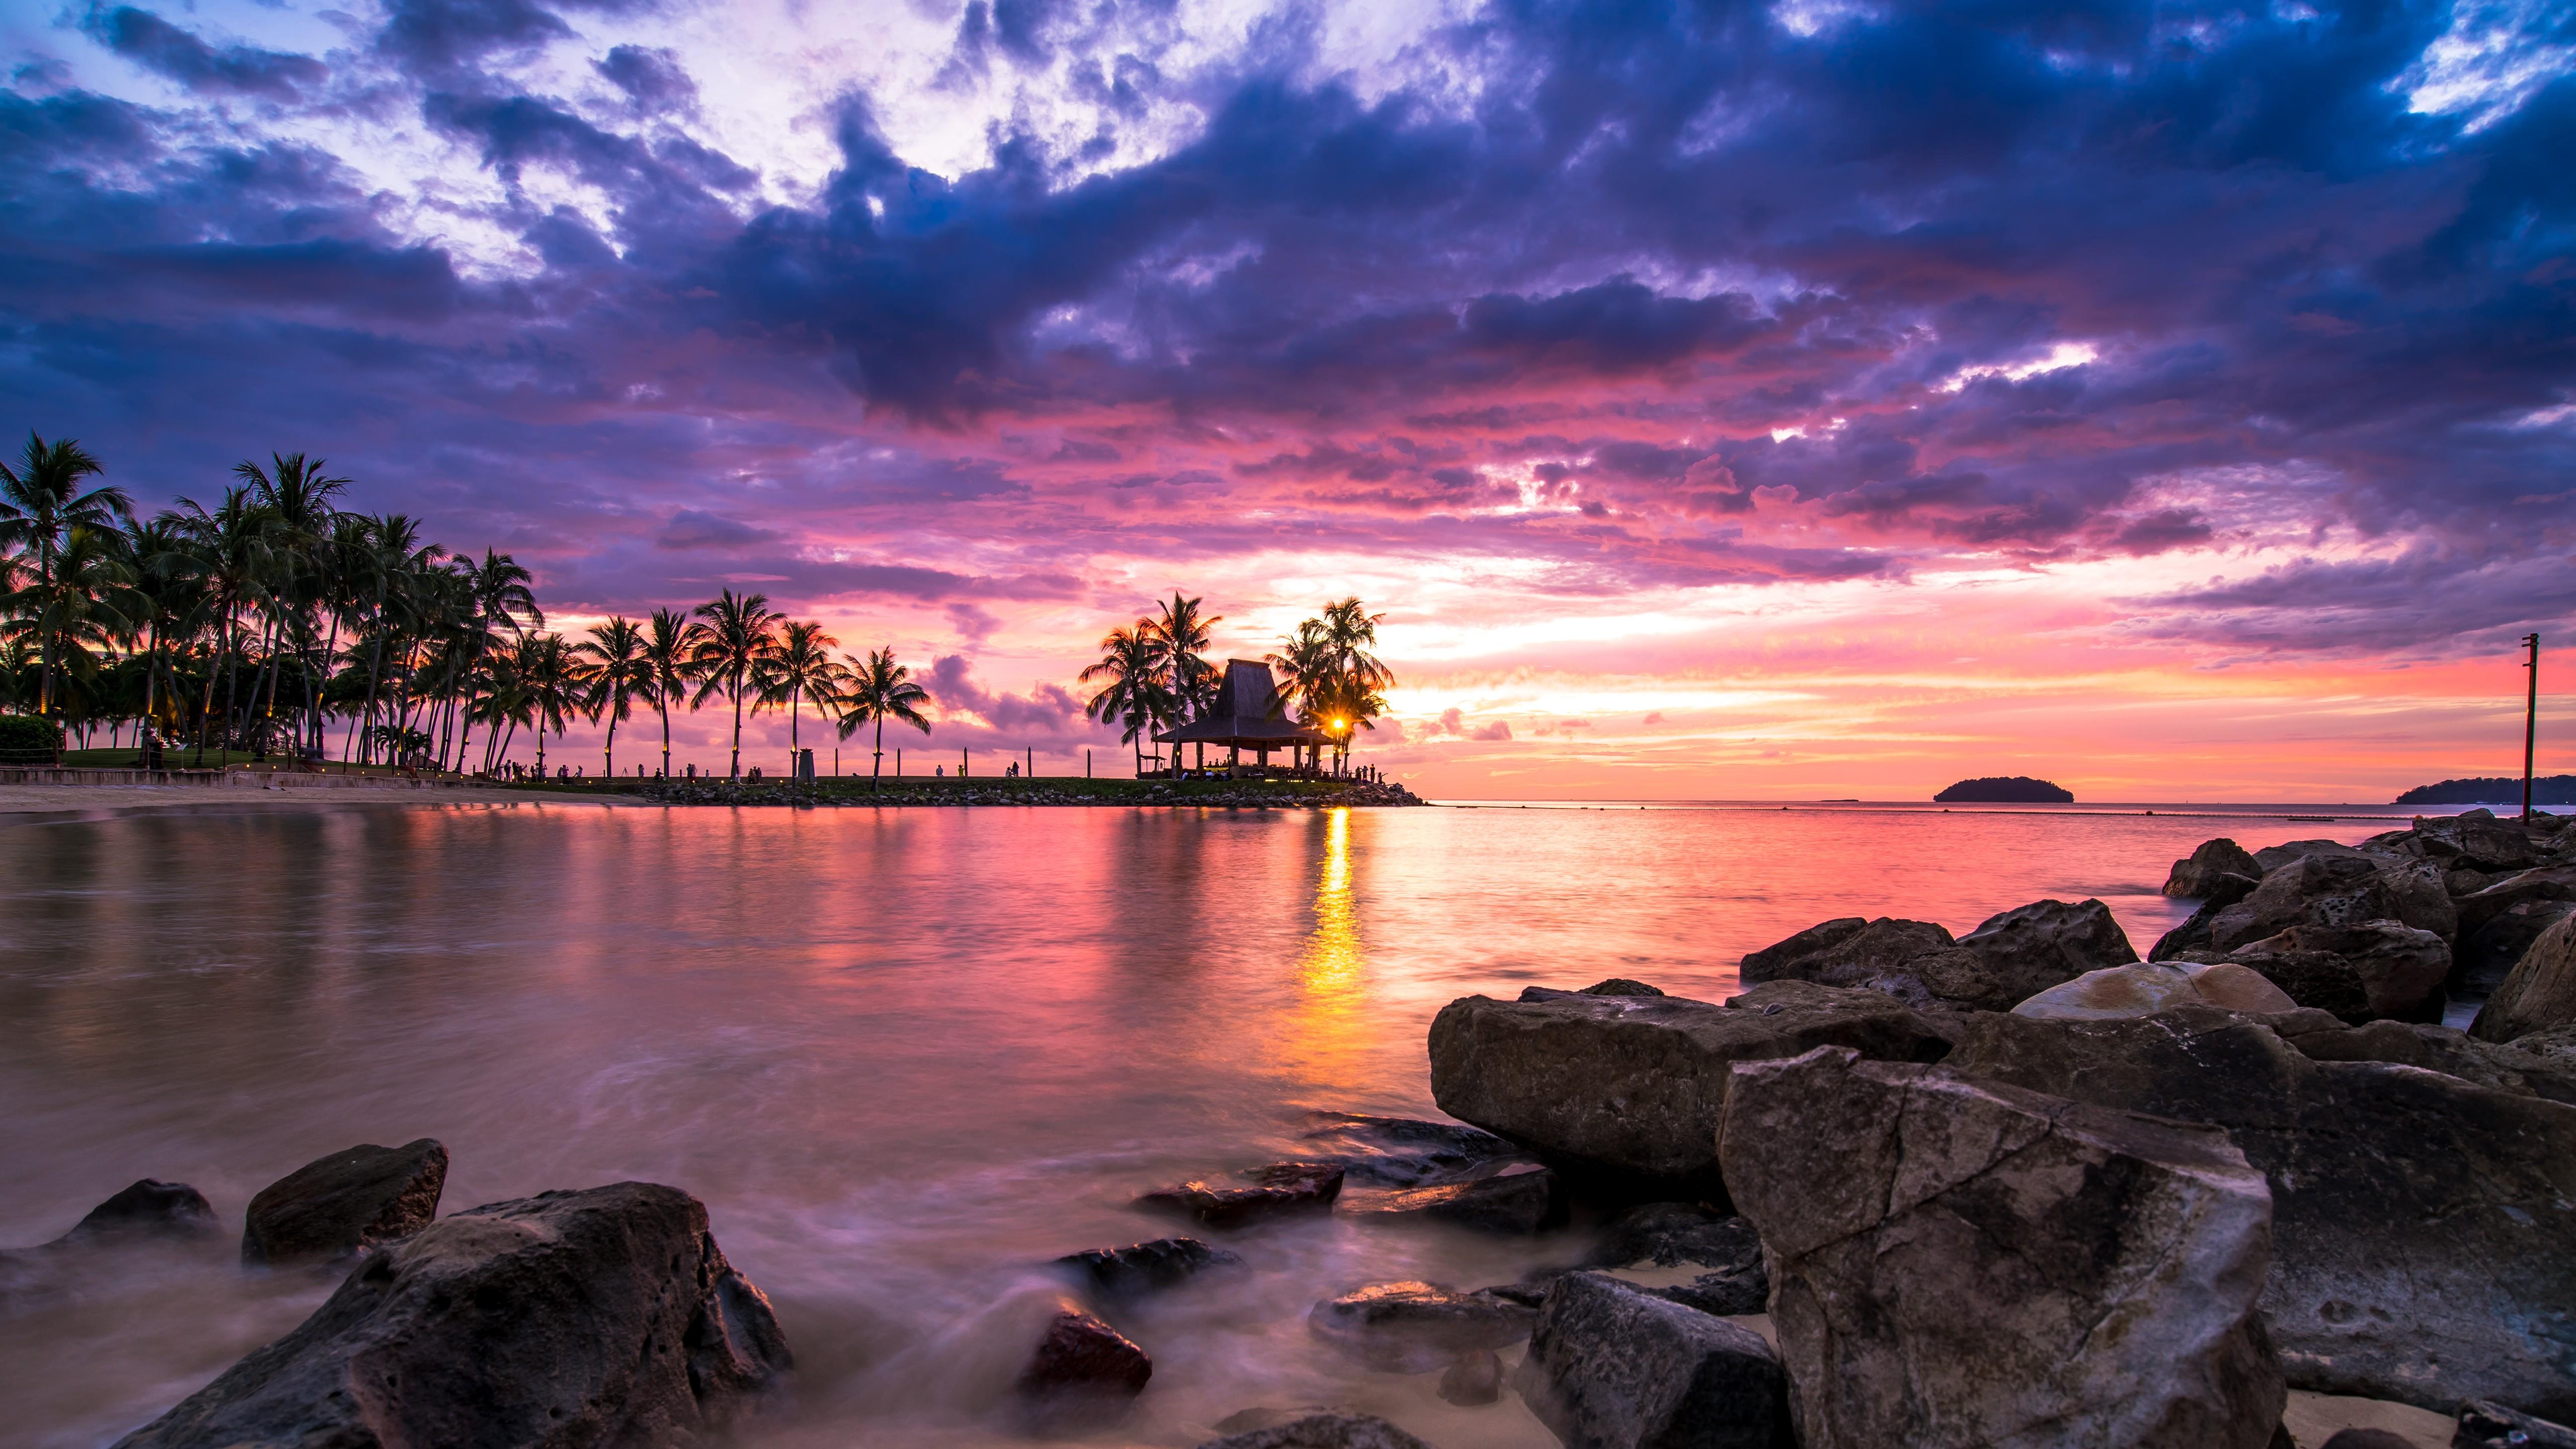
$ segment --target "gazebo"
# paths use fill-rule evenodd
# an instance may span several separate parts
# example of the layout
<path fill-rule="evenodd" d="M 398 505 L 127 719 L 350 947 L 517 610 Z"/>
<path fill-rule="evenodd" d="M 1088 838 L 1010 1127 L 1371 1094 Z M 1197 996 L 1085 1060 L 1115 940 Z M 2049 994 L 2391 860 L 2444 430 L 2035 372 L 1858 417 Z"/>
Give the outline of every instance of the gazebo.
<path fill-rule="evenodd" d="M 1268 666 L 1260 661 L 1229 660 L 1211 708 L 1180 728 L 1155 735 L 1157 741 L 1175 745 L 1173 760 L 1177 769 L 1180 744 L 1194 744 L 1202 768 L 1206 746 L 1213 744 L 1229 748 L 1228 769 L 1238 768 L 1244 748 L 1258 752 L 1258 767 L 1267 770 L 1271 750 L 1311 751 L 1308 763 L 1320 768 L 1321 752 L 1335 742 L 1320 730 L 1289 721 Z"/>

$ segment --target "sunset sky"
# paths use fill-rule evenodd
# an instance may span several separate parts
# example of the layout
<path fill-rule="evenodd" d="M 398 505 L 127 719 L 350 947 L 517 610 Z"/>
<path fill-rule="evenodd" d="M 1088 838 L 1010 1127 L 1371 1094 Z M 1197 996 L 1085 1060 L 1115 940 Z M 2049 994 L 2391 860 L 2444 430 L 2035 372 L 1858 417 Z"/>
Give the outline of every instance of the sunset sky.
<path fill-rule="evenodd" d="M 555 628 L 751 588 L 859 648 L 889 643 L 930 677 L 943 720 L 907 752 L 1037 748 L 1042 772 L 1126 755 L 1078 715 L 1076 676 L 1104 632 L 1179 587 L 1222 614 L 1217 653 L 1256 658 L 1327 598 L 1356 593 L 1381 611 L 1396 713 L 1361 752 L 1433 796 L 1919 799 L 1964 774 L 2044 774 L 2091 800 L 2371 800 L 2443 776 L 2520 770 L 2523 632 L 2576 644 L 2576 10 L 2548 0 L 2483 5 L 1211 4 L 1190 0 L 604 0 L 200 0 L 155 8 L 0 0 L 0 427 L 78 437 L 142 503 L 218 494 L 235 459 L 302 449 L 353 479 L 348 506 L 413 513 L 429 538 L 527 563 Z M 2544 667 L 2542 772 L 2576 770 L 2576 652 Z M 722 764 L 713 711 L 676 721 L 687 759 Z M 639 719 L 618 740 L 629 768 L 658 727 Z M 598 764 L 591 728 L 548 751 Z"/>

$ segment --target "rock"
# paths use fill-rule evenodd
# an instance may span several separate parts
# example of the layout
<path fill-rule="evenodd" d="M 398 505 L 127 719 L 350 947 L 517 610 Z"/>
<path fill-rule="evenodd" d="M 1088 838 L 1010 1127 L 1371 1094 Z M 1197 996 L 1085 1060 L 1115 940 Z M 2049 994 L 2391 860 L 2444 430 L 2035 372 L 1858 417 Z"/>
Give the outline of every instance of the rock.
<path fill-rule="evenodd" d="M 2336 927 L 2299 925 L 2231 952 L 2228 959 L 2257 971 L 2300 1005 L 2329 1011 L 2354 1024 L 2379 1019 L 2439 1021 L 2445 999 L 2443 987 L 2453 968 L 2450 949 L 2440 936 L 2391 920 L 2378 920 Z"/>
<path fill-rule="evenodd" d="M 1341 1189 L 1346 1174 L 1340 1166 L 1311 1163 L 1281 1163 L 1243 1173 L 1254 1184 L 1246 1187 L 1228 1187 L 1193 1181 L 1148 1193 L 1135 1200 L 1138 1208 L 1177 1213 L 1214 1228 L 1235 1228 L 1276 1216 L 1328 1210 Z"/>
<path fill-rule="evenodd" d="M 2461 1405 L 2451 1449 L 2576 1449 L 2576 1430 L 2524 1414 L 2494 1402 L 2474 1400 Z"/>
<path fill-rule="evenodd" d="M 1017 1393 L 1042 1422 L 1051 1428 L 1066 1429 L 1103 1425 L 1121 1418 L 1152 1377 L 1152 1361 L 1146 1352 L 1095 1316 L 1068 1310 L 1053 1318 L 1014 1387 Z"/>
<path fill-rule="evenodd" d="M 697 1200 L 671 1187 L 622 1183 L 484 1206 L 440 1220 L 404 1241 L 374 1249 L 304 1324 L 249 1355 L 155 1422 L 118 1442 L 123 1449 L 247 1449 L 251 1446 L 436 1445 L 476 1449 L 659 1443 L 708 1427 L 792 1363 L 765 1297 L 726 1263 Z"/>
<path fill-rule="evenodd" d="M 2491 995 L 2542 933 L 2576 910 L 2576 900 L 2525 899 L 2487 916 L 2482 924 L 2473 930 L 2464 929 L 2449 985 L 2456 994 Z"/>
<path fill-rule="evenodd" d="M 2527 1049 L 2533 1038 L 2522 1038 L 2509 1045 L 2481 1042 L 2456 1029 L 2432 1024 L 2379 1021 L 2362 1026 L 2307 1032 L 2287 1031 L 2276 1021 L 2273 1026 L 2303 1055 L 2317 1061 L 2379 1061 L 2396 1063 L 2438 1072 L 2490 1088 L 2576 1105 L 2576 1059 L 2560 1060 Z"/>
<path fill-rule="evenodd" d="M 1982 971 L 1973 989 L 1960 989 L 1926 978 L 1938 996 L 1976 1009 L 2008 1010 L 2031 995 L 2091 971 L 2137 962 L 2138 955 L 2104 903 L 2089 898 L 2078 905 L 2047 899 L 1996 914 L 1958 941 L 1958 946 L 1975 957 Z"/>
<path fill-rule="evenodd" d="M 1311 1332 L 1361 1363 L 1385 1372 L 1422 1373 L 1437 1370 L 1460 1354 L 1509 1346 L 1528 1336 L 1535 1313 L 1530 1308 L 1483 1291 L 1467 1293 L 1419 1280 L 1373 1284 L 1316 1304 L 1307 1318 Z"/>
<path fill-rule="evenodd" d="M 1257 1406 L 1232 1413 L 1217 1421 L 1212 1427 L 1220 1434 L 1238 1434 L 1286 1425 L 1298 1420 L 1321 1415 L 1348 1415 L 1352 1412 L 1341 1405 L 1311 1405 L 1299 1407 Z"/>
<path fill-rule="evenodd" d="M 2518 1035 L 2509 1044 L 2512 1051 L 2539 1057 L 2556 1065 L 2576 1068 L 2576 1026 L 2546 1028 Z"/>
<path fill-rule="evenodd" d="M 1598 1449 L 1787 1449 L 1792 1444 L 1788 1387 L 1779 1359 L 1758 1334 L 1601 1274 L 1581 1272 L 1562 1277 L 1551 1288 L 1531 1334 L 1530 1348 L 1513 1378 L 1528 1407 L 1567 1445 Z"/>
<path fill-rule="evenodd" d="M 2147 1016 L 2190 1004 L 2259 1014 L 2294 1009 L 2298 1003 L 2254 970 L 2230 962 L 2204 963 L 2139 963 L 2090 972 L 2068 983 L 2043 991 L 2012 1008 L 2013 1015 L 2040 1020 L 2105 1020 Z"/>
<path fill-rule="evenodd" d="M 2324 1442 L 2320 1449 L 2417 1449 L 2413 1441 L 2388 1430 L 2372 1428 L 2348 1428 L 2339 1431 Z"/>
<path fill-rule="evenodd" d="M 1491 1164 L 1520 1157 L 1519 1149 L 1504 1139 L 1477 1128 L 1454 1123 L 1342 1113 L 1316 1113 L 1326 1123 L 1304 1135 L 1316 1146 L 1315 1159 L 1344 1168 L 1348 1181 L 1373 1185 L 1406 1187 L 1464 1178 Z"/>
<path fill-rule="evenodd" d="M 1242 1266 L 1241 1256 L 1186 1237 L 1153 1240 L 1117 1248 L 1082 1251 L 1055 1260 L 1057 1265 L 1070 1270 L 1095 1291 L 1108 1298 L 1130 1298 L 1176 1286 L 1200 1274 L 1216 1269 Z"/>
<path fill-rule="evenodd" d="M 1643 1265 L 1669 1267 L 1690 1264 L 1733 1270 L 1761 1262 L 1761 1242 L 1750 1221 L 1694 1203 L 1650 1203 L 1634 1208 L 1613 1221 L 1605 1231 L 1600 1245 L 1584 1260 L 1583 1267 L 1622 1268 Z"/>
<path fill-rule="evenodd" d="M 1770 1279 L 1765 1266 L 1759 1258 L 1747 1267 L 1701 1275 L 1688 1283 L 1646 1289 L 1652 1294 L 1708 1314 L 1727 1317 L 1766 1313 Z"/>
<path fill-rule="evenodd" d="M 204 1195 L 188 1185 L 143 1178 L 98 1204 L 56 1243 L 62 1245 L 142 1237 L 197 1239 L 221 1231 L 218 1219 Z"/>
<path fill-rule="evenodd" d="M 1738 1067 L 1724 1132 L 1725 1174 L 1766 1245 L 1773 1277 L 1772 1313 L 1806 1449 L 2087 1444 L 2209 1449 L 2264 1449 L 2280 1420 L 2287 1396 L 2256 1309 L 2271 1248 L 2269 1191 L 2224 1133 L 1965 1078 L 1944 1068 L 1864 1061 L 1831 1049 Z M 2009 1016 L 1980 1016 L 2042 1032 L 2050 1027 Z"/>
<path fill-rule="evenodd" d="M 1935 923 L 1889 918 L 1868 921 L 1857 931 L 1842 931 L 1843 921 L 1826 922 L 1743 958 L 1739 978 L 1747 987 L 1775 981 L 1804 981 L 1827 986 L 1877 990 L 1920 1005 L 1931 995 L 1912 965 L 1924 958 L 1957 946 L 1949 931 Z"/>
<path fill-rule="evenodd" d="M 2251 892 L 2264 872 L 2254 856 L 2237 845 L 2232 839 L 2220 838 L 2204 842 L 2189 857 L 2175 862 L 2161 893 L 2169 897 L 2208 899 L 2233 891 L 2233 900 Z"/>
<path fill-rule="evenodd" d="M 2237 902 L 2223 902 L 2215 898 L 2205 899 L 2184 922 L 2160 936 L 2148 953 L 2148 961 L 2159 963 L 2200 952 L 2215 952 L 2212 942 L 2212 925 L 2220 913 Z"/>
<path fill-rule="evenodd" d="M 448 1165 L 447 1149 L 435 1139 L 423 1138 L 393 1149 L 367 1143 L 317 1159 L 267 1187 L 253 1198 L 245 1214 L 242 1256 L 244 1263 L 275 1265 L 345 1257 L 417 1233 L 432 1222 Z"/>
<path fill-rule="evenodd" d="M 2485 1003 L 2469 1029 L 2471 1035 L 2488 1042 L 2508 1042 L 2537 1031 L 2576 1024 L 2576 916 L 2560 920 L 2539 937 Z"/>
<path fill-rule="evenodd" d="M 1531 1147 L 1555 1166 L 1580 1171 L 1602 1184 L 1636 1184 L 1661 1196 L 1697 1197 L 1718 1191 L 1715 1135 L 1733 1062 L 1791 1055 L 1825 1044 L 1849 1046 L 1877 1059 L 1934 1060 L 1947 1052 L 1947 1038 L 1922 1016 L 1879 994 L 1782 983 L 1748 992 L 1722 1007 L 1676 998 L 1574 997 L 1535 1003 L 1503 1002 L 1475 995 L 1452 1002 L 1437 1015 L 1429 1035 L 1432 1091 L 1442 1111 Z"/>
<path fill-rule="evenodd" d="M 2272 1186 L 2274 1254 L 2262 1301 L 2271 1336 L 2293 1387 L 2397 1400 L 2446 1412 L 2463 1398 L 2489 1397 L 2551 1415 L 2576 1410 L 2576 1210 L 2576 1108 L 2422 1069 L 2378 1061 L 2312 1060 L 2264 1021 L 2196 1007 L 2141 1019 L 2053 1022 L 1997 1013 L 1969 1018 L 1948 1066 L 1978 1077 L 2102 1105 L 2222 1127 Z"/>
<path fill-rule="evenodd" d="M 2434 867 L 2424 862 L 2348 853 L 2306 855 L 2273 868 L 2250 896 L 2218 912 L 2209 922 L 2209 944 L 2224 952 L 2276 935 L 2298 925 L 2338 927 L 2385 919 L 2429 931 L 2447 942 L 2459 928 L 2459 918 Z"/>
<path fill-rule="evenodd" d="M 2531 833 L 2518 822 L 2501 819 L 2481 808 L 2451 818 L 2421 821 L 2411 833 L 2419 840 L 2427 857 L 2487 872 L 2515 870 L 2534 865 L 2541 854 Z"/>
<path fill-rule="evenodd" d="M 1572 992 L 1535 986 L 1524 988 L 1518 1000 L 1525 1001 L 1549 1000 L 1564 995 L 1602 995 L 1659 997 L 1667 994 L 1658 987 L 1629 979 L 1615 977 Z"/>
<path fill-rule="evenodd" d="M 2455 907 L 2459 933 L 2463 939 L 2474 936 L 2495 919 L 2516 905 L 2526 903 L 2576 901 L 2576 866 L 2558 865 L 2519 871 L 2457 901 Z"/>
<path fill-rule="evenodd" d="M 1817 957 L 1857 935 L 1871 924 L 1866 918 L 1855 916 L 1829 920 L 1800 931 L 1771 946 L 1747 954 L 1740 960 L 1739 981 L 1748 986 L 1771 980 L 1791 979 L 1786 973 L 1795 963 Z"/>
<path fill-rule="evenodd" d="M 1384 1420 L 1368 1415 L 1333 1412 L 1307 1416 L 1273 1427 L 1259 1429 L 1203 1443 L 1198 1449 L 1433 1449 L 1429 1445 Z"/>
<path fill-rule="evenodd" d="M 1535 1164 L 1511 1168 L 1497 1175 L 1466 1182 L 1401 1190 L 1344 1199 L 1344 1209 L 1362 1220 L 1379 1223 L 1433 1222 L 1502 1235 L 1532 1235 L 1564 1221 L 1567 1198 L 1558 1175 Z"/>
<path fill-rule="evenodd" d="M 2290 842 L 2256 850 L 2253 854 L 2260 872 L 2266 875 L 2286 864 L 2313 856 L 2344 857 L 2362 857 L 2366 853 L 2332 840 L 2312 839 Z"/>
<path fill-rule="evenodd" d="M 1491 1350 L 1479 1350 L 1459 1356 L 1444 1372 L 1438 1386 L 1438 1394 L 1444 1401 L 1464 1407 L 1475 1407 L 1491 1404 L 1499 1400 L 1503 1382 L 1503 1370 L 1499 1356 Z"/>

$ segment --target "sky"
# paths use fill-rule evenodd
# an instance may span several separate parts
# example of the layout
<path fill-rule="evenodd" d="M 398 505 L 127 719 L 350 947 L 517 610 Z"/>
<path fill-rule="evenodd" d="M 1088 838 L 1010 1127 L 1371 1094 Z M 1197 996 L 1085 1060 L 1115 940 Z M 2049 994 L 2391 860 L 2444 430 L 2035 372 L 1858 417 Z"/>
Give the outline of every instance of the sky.
<path fill-rule="evenodd" d="M 555 629 L 751 589 L 856 649 L 891 646 L 931 683 L 941 718 L 907 763 L 1034 749 L 1038 770 L 1116 769 L 1124 748 L 1079 713 L 1100 636 L 1180 589 L 1219 614 L 1216 654 L 1257 659 L 1330 598 L 1367 600 L 1400 683 L 1360 754 L 1435 797 L 1919 799 L 1966 775 L 2038 774 L 2089 800 L 2376 801 L 2425 780 L 2520 770 L 2523 633 L 2566 641 L 2576 595 L 2576 7 L 2540 0 L 2442 4 L 1204 3 L 1200 0 L 345 0 L 173 0 L 155 7 L 0 0 L 0 426 L 79 438 L 143 504 L 216 496 L 236 460 L 302 450 L 349 478 L 348 505 L 416 516 L 427 538 L 527 564 Z M 2576 769 L 2576 674 L 2544 660 L 2542 772 Z M 729 717 L 676 717 L 679 758 L 721 764 Z M 549 753 L 597 769 L 598 728 L 579 727 Z M 785 722 L 762 716 L 745 734 L 755 760 L 784 750 Z M 621 767 L 659 736 L 650 718 L 620 728 Z"/>

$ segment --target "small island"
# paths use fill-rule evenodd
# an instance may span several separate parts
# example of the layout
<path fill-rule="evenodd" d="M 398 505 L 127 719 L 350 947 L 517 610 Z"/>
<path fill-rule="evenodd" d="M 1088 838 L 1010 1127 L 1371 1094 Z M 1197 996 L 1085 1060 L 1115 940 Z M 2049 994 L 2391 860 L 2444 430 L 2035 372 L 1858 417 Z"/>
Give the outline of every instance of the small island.
<path fill-rule="evenodd" d="M 2407 790 L 2392 803 L 2403 805 L 2472 805 L 2520 802 L 2523 782 L 2520 777 L 2479 777 L 2448 780 Z M 2534 779 L 2532 799 L 2533 805 L 2576 805 L 2576 775 L 2565 774 Z"/>
<path fill-rule="evenodd" d="M 2020 776 L 1983 778 L 1961 781 L 1939 792 L 1934 798 L 1935 803 L 2073 803 L 2074 797 L 2070 792 L 2049 781 Z"/>

